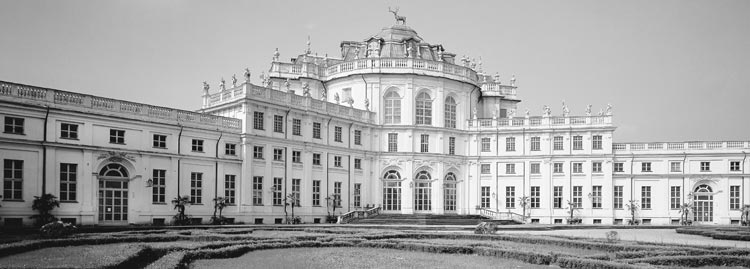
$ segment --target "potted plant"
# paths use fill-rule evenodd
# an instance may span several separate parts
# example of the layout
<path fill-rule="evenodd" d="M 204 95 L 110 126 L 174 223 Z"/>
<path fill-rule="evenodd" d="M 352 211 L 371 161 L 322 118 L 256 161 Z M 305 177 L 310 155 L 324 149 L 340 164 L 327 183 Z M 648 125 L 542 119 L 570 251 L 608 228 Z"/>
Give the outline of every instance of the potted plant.
<path fill-rule="evenodd" d="M 214 210 L 213 215 L 211 219 L 212 224 L 218 225 L 222 225 L 227 223 L 226 219 L 222 215 L 223 208 L 225 208 L 229 203 L 229 199 L 224 197 L 217 197 L 213 199 L 214 203 Z M 218 218 L 216 214 L 218 210 L 219 216 L 218 214 Z"/>
<path fill-rule="evenodd" d="M 58 202 L 57 197 L 51 194 L 44 194 L 41 196 L 34 196 L 33 204 L 32 205 L 32 209 L 37 211 L 40 213 L 30 217 L 36 220 L 36 226 L 42 226 L 48 223 L 53 222 L 57 220 L 50 212 L 56 207 L 60 206 L 59 200 Z"/>
<path fill-rule="evenodd" d="M 567 203 L 568 204 L 567 211 L 569 215 L 569 217 L 567 219 L 568 224 L 580 224 L 582 223 L 582 219 L 578 217 L 575 216 L 575 211 L 578 209 L 574 203 L 568 200 Z"/>
<path fill-rule="evenodd" d="M 638 205 L 636 200 L 629 200 L 629 202 L 626 206 L 631 215 L 631 217 L 628 221 L 628 225 L 638 225 L 640 224 L 640 220 L 636 219 L 636 214 L 639 208 L 639 205 Z"/>
<path fill-rule="evenodd" d="M 173 217 L 173 223 L 176 225 L 186 225 L 190 223 L 190 217 L 185 214 L 186 208 L 190 203 L 190 197 L 186 195 L 184 196 L 178 196 L 170 202 L 174 205 L 174 209 L 179 212 Z"/>

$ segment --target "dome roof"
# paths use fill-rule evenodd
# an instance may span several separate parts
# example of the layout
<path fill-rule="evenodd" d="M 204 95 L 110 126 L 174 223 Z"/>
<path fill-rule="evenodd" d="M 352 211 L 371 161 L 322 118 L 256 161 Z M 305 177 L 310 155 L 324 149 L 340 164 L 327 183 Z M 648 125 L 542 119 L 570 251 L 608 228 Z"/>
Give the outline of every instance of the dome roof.
<path fill-rule="evenodd" d="M 377 34 L 372 37 L 382 39 L 387 42 L 392 41 L 399 42 L 410 39 L 414 39 L 418 42 L 422 42 L 423 40 L 416 32 L 416 31 L 409 27 L 404 25 L 394 25 L 389 27 L 385 27 Z M 371 40 L 370 38 L 365 41 Z"/>

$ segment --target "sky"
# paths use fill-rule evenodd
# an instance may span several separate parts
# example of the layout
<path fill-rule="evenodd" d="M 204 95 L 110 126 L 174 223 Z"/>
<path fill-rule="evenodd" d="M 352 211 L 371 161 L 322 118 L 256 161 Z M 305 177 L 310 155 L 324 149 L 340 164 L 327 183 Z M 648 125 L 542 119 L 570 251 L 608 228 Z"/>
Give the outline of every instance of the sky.
<path fill-rule="evenodd" d="M 563 99 L 568 105 L 572 115 L 583 115 L 587 104 L 592 104 L 595 112 L 610 103 L 614 106 L 615 142 L 641 142 L 750 140 L 750 115 L 747 105 L 750 100 L 750 15 L 750 1 L 637 0 L 627 1 L 348 1 L 178 1 L 174 0 L 86 1 L 23 1 L 1 0 L 0 5 L 0 80 L 78 92 L 188 110 L 200 109 L 203 81 L 208 81 L 215 92 L 222 76 L 230 83 L 232 74 L 241 79 L 244 68 L 251 68 L 253 83 L 259 83 L 258 75 L 269 68 L 274 49 L 278 48 L 284 61 L 303 53 L 309 35 L 314 53 L 340 57 L 340 41 L 361 41 L 395 22 L 388 8 L 398 6 L 407 23 L 429 44 L 442 44 L 449 52 L 482 60 L 484 71 L 491 74 L 498 72 L 505 82 L 515 73 L 521 112 L 529 108 L 533 115 L 541 115 L 543 105 L 550 105 L 554 116 L 560 114 Z"/>

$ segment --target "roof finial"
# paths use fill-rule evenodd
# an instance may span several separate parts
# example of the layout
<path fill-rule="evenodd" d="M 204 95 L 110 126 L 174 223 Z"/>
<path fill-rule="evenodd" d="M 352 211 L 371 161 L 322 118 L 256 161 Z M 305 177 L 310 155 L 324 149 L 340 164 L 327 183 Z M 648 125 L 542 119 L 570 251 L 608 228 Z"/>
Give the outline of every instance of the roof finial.
<path fill-rule="evenodd" d="M 306 42 L 307 46 L 306 54 L 310 54 L 311 52 L 311 47 L 310 49 L 311 44 L 310 37 L 308 34 L 307 43 Z"/>
<path fill-rule="evenodd" d="M 397 24 L 401 21 L 401 25 L 405 25 L 406 21 L 406 17 L 404 16 L 398 16 L 399 7 L 396 7 L 395 10 L 392 10 L 391 7 L 388 7 L 389 12 L 393 13 Z"/>

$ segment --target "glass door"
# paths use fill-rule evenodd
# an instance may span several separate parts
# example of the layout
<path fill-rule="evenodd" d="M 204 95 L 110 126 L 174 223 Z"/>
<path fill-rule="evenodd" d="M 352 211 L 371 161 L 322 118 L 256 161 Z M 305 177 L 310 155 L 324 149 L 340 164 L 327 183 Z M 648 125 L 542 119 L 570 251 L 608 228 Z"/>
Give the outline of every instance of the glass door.
<path fill-rule="evenodd" d="M 98 211 L 99 215 L 98 218 L 100 223 L 112 223 L 127 222 L 128 212 L 128 181 L 103 179 L 99 181 L 99 196 L 98 194 L 99 203 Z"/>

